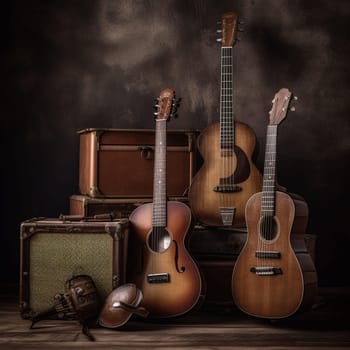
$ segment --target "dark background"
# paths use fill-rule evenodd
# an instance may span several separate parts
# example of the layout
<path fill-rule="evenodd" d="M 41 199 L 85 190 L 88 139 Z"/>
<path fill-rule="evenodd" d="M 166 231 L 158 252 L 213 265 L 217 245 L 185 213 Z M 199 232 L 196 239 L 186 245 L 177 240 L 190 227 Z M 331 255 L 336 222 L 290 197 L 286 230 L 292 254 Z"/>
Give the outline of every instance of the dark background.
<path fill-rule="evenodd" d="M 236 119 L 250 125 L 255 131 L 260 148 L 256 164 L 262 171 L 266 126 L 273 96 L 281 87 L 287 87 L 299 97 L 295 113 L 291 113 L 279 129 L 278 160 L 278 181 L 290 191 L 303 195 L 310 207 L 309 233 L 317 234 L 317 266 L 320 285 L 350 285 L 348 254 L 350 245 L 348 204 L 350 169 L 349 77 L 350 67 L 349 23 L 350 5 L 349 0 L 246 0 L 232 1 L 190 0 L 95 0 L 64 0 L 36 1 L 14 0 L 2 2 L 1 19 L 2 74 L 1 135 L 2 188 L 0 278 L 4 285 L 18 282 L 19 262 L 19 229 L 21 221 L 37 216 L 56 217 L 61 213 L 68 213 L 68 196 L 78 193 L 78 130 L 89 127 L 134 128 L 153 128 L 153 100 L 164 87 L 172 87 L 182 99 L 178 119 L 169 122 L 169 129 L 201 129 L 219 120 L 220 45 L 216 43 L 217 21 L 223 12 L 236 11 L 245 22 L 240 41 L 234 46 L 234 107 Z"/>

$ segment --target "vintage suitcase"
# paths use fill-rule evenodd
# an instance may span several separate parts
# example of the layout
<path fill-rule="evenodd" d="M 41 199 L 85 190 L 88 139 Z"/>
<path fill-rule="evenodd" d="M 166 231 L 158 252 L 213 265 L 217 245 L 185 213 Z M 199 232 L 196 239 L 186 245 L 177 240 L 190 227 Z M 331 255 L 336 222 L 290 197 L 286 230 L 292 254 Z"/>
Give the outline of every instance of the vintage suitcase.
<path fill-rule="evenodd" d="M 79 188 L 81 194 L 93 197 L 145 197 L 153 195 L 154 155 L 155 130 L 107 129 L 85 129 L 80 131 L 80 145 Z M 187 192 L 195 171 L 196 156 L 195 151 L 195 144 L 198 131 L 176 131 L 168 130 L 167 139 L 167 196 L 184 196 Z"/>
<path fill-rule="evenodd" d="M 236 260 L 245 243 L 247 235 L 246 228 L 236 229 L 221 227 L 214 228 L 197 225 L 193 230 L 189 240 L 189 250 L 193 256 L 200 260 Z M 316 256 L 315 252 L 316 248 L 316 234 L 293 234 L 291 238 L 293 242 L 294 250 L 296 254 L 309 254 L 314 263 Z M 297 244 L 303 239 L 305 244 Z"/>
<path fill-rule="evenodd" d="M 94 198 L 89 196 L 83 195 L 73 195 L 69 197 L 70 203 L 70 214 L 74 215 L 91 216 L 102 214 L 113 214 L 117 218 L 123 218 L 128 217 L 135 208 L 145 203 L 152 202 L 152 197 L 140 198 Z M 182 197 L 169 197 L 169 200 L 179 201 L 183 202 L 187 204 L 189 198 L 181 196 Z"/>
<path fill-rule="evenodd" d="M 194 227 L 189 240 L 188 248 L 201 270 L 204 279 L 206 283 L 206 292 L 205 303 L 209 305 L 222 306 L 233 306 L 233 302 L 231 288 L 231 281 L 234 264 L 238 256 L 246 241 L 247 233 L 246 228 L 237 229 L 221 227 L 216 228 L 204 227 L 199 225 Z M 295 248 L 295 252 L 298 259 L 306 259 L 310 258 L 315 262 L 316 235 L 312 234 L 294 234 L 292 238 L 296 241 Z M 298 244 L 303 239 L 306 244 Z"/>
<path fill-rule="evenodd" d="M 235 260 L 240 252 L 246 240 L 247 231 L 244 227 L 240 229 L 223 227 L 204 227 L 200 225 L 196 225 L 191 234 L 189 239 L 188 248 L 192 255 L 199 260 Z"/>
<path fill-rule="evenodd" d="M 127 219 L 115 220 L 83 220 L 77 221 L 42 218 L 35 218 L 22 222 L 20 229 L 20 310 L 22 317 L 27 318 L 32 312 L 39 312 L 51 307 L 56 294 L 63 291 L 65 281 L 75 275 L 89 275 L 95 283 L 101 298 L 105 298 L 112 290 L 125 282 L 125 270 L 127 253 L 128 231 L 129 224 Z"/>

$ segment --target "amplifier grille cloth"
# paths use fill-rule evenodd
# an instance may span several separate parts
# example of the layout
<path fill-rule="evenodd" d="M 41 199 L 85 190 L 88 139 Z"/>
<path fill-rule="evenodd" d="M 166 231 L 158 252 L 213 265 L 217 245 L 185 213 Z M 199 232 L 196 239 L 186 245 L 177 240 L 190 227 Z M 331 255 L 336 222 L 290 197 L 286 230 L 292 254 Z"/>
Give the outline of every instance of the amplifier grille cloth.
<path fill-rule="evenodd" d="M 30 247 L 30 279 L 29 300 L 31 308 L 36 311 L 45 309 L 52 306 L 54 296 L 59 292 L 64 292 L 64 282 L 75 274 L 86 274 L 91 276 L 95 283 L 100 295 L 103 299 L 109 294 L 112 289 L 112 283 L 113 273 L 112 269 L 113 261 L 113 240 L 111 236 L 107 234 L 83 234 L 75 233 L 71 234 L 49 233 L 37 233 L 31 238 Z"/>

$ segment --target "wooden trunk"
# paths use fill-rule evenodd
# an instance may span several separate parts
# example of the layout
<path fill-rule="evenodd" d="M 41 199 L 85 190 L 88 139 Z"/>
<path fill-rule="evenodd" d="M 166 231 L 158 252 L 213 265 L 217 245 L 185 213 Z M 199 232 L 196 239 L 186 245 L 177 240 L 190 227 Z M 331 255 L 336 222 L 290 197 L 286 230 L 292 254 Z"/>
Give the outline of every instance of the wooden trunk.
<path fill-rule="evenodd" d="M 80 154 L 79 183 L 80 193 L 94 197 L 145 197 L 153 195 L 154 155 L 155 130 L 105 129 L 86 129 L 79 132 L 80 138 Z M 195 170 L 195 141 L 197 133 L 193 131 L 169 131 L 167 133 L 167 196 L 184 196 L 187 192 L 192 180 Z"/>

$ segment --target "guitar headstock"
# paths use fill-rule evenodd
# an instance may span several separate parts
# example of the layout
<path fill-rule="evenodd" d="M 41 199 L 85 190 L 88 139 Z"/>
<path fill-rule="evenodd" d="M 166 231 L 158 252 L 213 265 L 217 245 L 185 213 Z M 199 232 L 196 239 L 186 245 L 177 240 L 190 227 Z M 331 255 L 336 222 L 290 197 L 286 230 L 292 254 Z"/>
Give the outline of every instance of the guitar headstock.
<path fill-rule="evenodd" d="M 227 12 L 222 15 L 222 17 L 221 22 L 222 26 L 221 30 L 218 30 L 222 35 L 220 39 L 217 40 L 221 43 L 223 47 L 233 47 L 236 41 L 237 34 L 238 20 L 238 16 L 236 13 L 232 12 Z"/>
<path fill-rule="evenodd" d="M 275 95 L 272 101 L 272 108 L 269 113 L 270 115 L 269 120 L 271 125 L 277 125 L 281 123 L 286 117 L 289 110 L 295 111 L 295 107 L 289 108 L 292 98 L 292 93 L 286 88 L 281 88 Z M 298 99 L 295 96 L 294 99 Z"/>
<path fill-rule="evenodd" d="M 176 117 L 176 115 L 175 114 L 180 103 L 180 99 L 176 99 L 175 96 L 175 91 L 169 88 L 167 88 L 161 91 L 159 96 L 156 100 L 156 105 L 155 103 L 154 107 L 157 111 L 153 113 L 154 115 L 156 120 L 169 120 L 172 116 Z"/>

